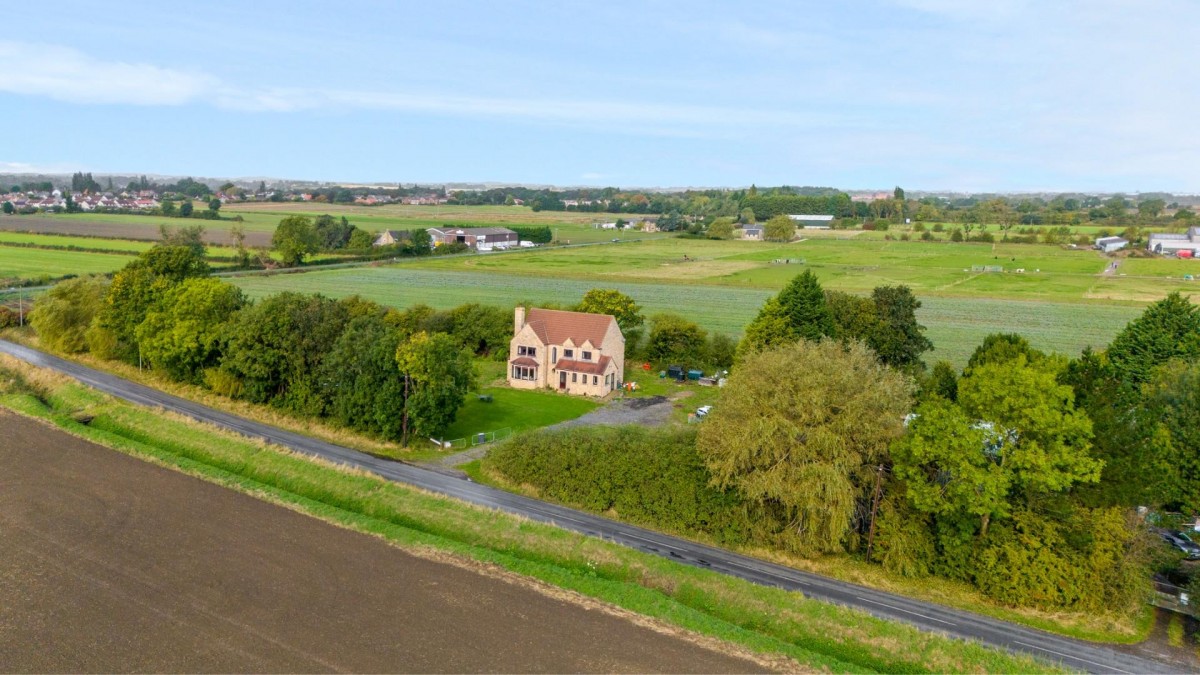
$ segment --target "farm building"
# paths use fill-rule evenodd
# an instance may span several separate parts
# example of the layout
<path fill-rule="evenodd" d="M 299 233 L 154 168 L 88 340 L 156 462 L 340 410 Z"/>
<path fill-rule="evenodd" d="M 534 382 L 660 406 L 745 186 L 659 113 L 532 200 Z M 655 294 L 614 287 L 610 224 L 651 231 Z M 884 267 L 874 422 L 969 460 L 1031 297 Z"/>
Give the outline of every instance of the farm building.
<path fill-rule="evenodd" d="M 502 247 L 515 246 L 519 245 L 519 236 L 513 231 L 506 228 L 428 228 L 434 247 L 446 244 L 462 243 L 470 248 L 482 251 L 488 251 L 498 246 Z"/>
<path fill-rule="evenodd" d="M 830 229 L 835 216 L 829 215 L 793 214 L 787 216 L 805 229 Z"/>
<path fill-rule="evenodd" d="M 747 225 L 742 228 L 742 238 L 749 240 L 761 240 L 763 235 L 763 231 L 762 227 L 754 225 Z"/>
<path fill-rule="evenodd" d="M 1129 243 L 1126 239 L 1114 236 L 1102 237 L 1095 240 L 1095 248 L 1106 253 L 1110 253 L 1125 248 Z"/>
<path fill-rule="evenodd" d="M 1167 233 L 1153 233 L 1149 235 L 1147 249 L 1155 253 L 1180 255 L 1180 251 L 1187 251 L 1189 256 L 1193 255 L 1200 250 L 1200 227 L 1194 227 L 1188 229 L 1187 233 L 1183 234 Z"/>
<path fill-rule="evenodd" d="M 372 244 L 374 247 L 393 245 L 398 243 L 403 240 L 408 238 L 406 234 L 395 230 L 385 230 L 378 235 Z"/>
<path fill-rule="evenodd" d="M 569 394 L 593 396 L 603 396 L 621 387 L 623 379 L 625 340 L 614 316 L 535 308 L 526 309 L 518 305 L 514 312 L 514 336 L 510 344 L 508 383 L 515 388 L 532 389 L 551 388 Z"/>

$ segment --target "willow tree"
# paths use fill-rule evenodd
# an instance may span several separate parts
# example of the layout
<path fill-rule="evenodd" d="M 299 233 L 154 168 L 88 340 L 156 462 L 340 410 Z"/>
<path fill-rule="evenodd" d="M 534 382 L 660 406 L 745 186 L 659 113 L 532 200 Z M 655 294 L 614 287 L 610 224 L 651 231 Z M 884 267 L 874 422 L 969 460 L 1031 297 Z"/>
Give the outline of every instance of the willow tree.
<path fill-rule="evenodd" d="M 880 364 L 871 350 L 857 342 L 844 345 L 831 340 L 818 342 L 801 341 L 748 355 L 728 381 L 720 401 L 701 428 L 697 444 L 716 486 L 735 489 L 772 513 L 780 514 L 786 524 L 780 540 L 786 547 L 804 553 L 844 550 L 852 532 L 856 510 L 861 504 L 869 513 L 889 443 L 901 434 L 903 417 L 909 410 L 913 389 L 911 379 Z"/>

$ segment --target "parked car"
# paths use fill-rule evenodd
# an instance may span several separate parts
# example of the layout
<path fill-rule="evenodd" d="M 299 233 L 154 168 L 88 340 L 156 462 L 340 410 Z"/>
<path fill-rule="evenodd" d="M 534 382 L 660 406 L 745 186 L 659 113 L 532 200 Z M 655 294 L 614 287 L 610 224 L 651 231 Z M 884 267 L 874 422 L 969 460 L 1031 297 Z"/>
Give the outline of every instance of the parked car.
<path fill-rule="evenodd" d="M 1171 546 L 1185 555 L 1190 560 L 1200 559 L 1200 545 L 1197 545 L 1187 534 L 1177 531 L 1161 530 L 1158 535 Z"/>
<path fill-rule="evenodd" d="M 695 413 L 697 417 L 704 417 L 711 412 L 712 406 L 710 405 L 705 405 L 698 408 Z"/>

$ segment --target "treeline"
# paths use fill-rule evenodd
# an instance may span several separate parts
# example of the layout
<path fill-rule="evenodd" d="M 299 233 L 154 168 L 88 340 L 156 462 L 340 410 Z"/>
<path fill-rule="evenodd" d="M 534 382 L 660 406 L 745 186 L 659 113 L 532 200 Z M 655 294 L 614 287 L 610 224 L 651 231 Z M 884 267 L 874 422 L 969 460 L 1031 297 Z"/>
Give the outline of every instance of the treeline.
<path fill-rule="evenodd" d="M 1146 596 L 1151 571 L 1179 563 L 1156 543 L 1136 507 L 1189 514 L 1200 511 L 1200 436 L 1193 421 L 1200 416 L 1200 310 L 1176 294 L 1154 304 L 1122 330 L 1105 351 L 1088 350 L 1074 359 L 1043 353 L 1017 335 L 989 335 L 961 371 L 942 361 L 927 370 L 920 357 L 931 347 L 910 315 L 919 305 L 905 287 L 879 287 L 869 299 L 826 292 L 806 273 L 765 304 L 738 348 L 735 368 L 713 409 L 696 432 L 681 432 L 667 440 L 638 429 L 568 436 L 560 432 L 537 432 L 497 449 L 487 463 L 515 483 L 532 485 L 561 501 L 599 510 L 611 509 L 644 524 L 708 536 L 725 543 L 772 547 L 802 555 L 845 553 L 877 563 L 896 574 L 963 580 L 1002 604 L 1103 612 L 1133 610 Z M 679 469 L 667 476 L 657 452 L 660 445 Z M 645 472 L 645 466 L 660 467 L 662 477 Z"/>
<path fill-rule="evenodd" d="M 511 311 L 472 304 L 441 312 L 421 305 L 399 312 L 355 296 L 337 301 L 322 296 L 283 292 L 251 303 L 237 287 L 210 276 L 203 254 L 188 246 L 163 246 L 147 250 L 108 281 L 101 277 L 77 278 L 58 284 L 37 301 L 29 318 L 44 347 L 66 353 L 89 352 L 100 358 L 145 365 L 174 380 L 204 386 L 221 395 L 267 405 L 301 416 L 325 418 L 352 429 L 402 443 L 439 435 L 454 419 L 468 391 L 474 386 L 473 357 L 505 355 L 512 330 Z"/>

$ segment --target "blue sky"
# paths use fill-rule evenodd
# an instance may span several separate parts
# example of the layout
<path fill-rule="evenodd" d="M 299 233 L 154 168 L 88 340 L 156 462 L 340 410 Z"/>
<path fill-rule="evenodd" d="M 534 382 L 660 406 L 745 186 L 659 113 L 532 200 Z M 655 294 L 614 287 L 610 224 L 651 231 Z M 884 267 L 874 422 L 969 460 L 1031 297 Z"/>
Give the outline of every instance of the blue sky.
<path fill-rule="evenodd" d="M 1200 3 L 1191 0 L 1123 2 L 915 0 L 829 2 L 345 2 L 160 3 L 109 1 L 6 6 L 0 43 L 0 120 L 7 132 L 0 146 L 0 171 L 79 170 L 218 176 L 271 176 L 341 181 L 480 181 L 633 186 L 833 185 L 843 188 L 993 190 L 1200 191 L 1200 92 L 1193 69 L 1200 60 Z"/>

